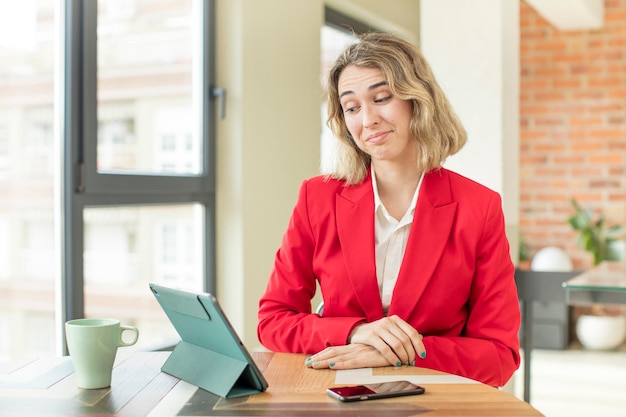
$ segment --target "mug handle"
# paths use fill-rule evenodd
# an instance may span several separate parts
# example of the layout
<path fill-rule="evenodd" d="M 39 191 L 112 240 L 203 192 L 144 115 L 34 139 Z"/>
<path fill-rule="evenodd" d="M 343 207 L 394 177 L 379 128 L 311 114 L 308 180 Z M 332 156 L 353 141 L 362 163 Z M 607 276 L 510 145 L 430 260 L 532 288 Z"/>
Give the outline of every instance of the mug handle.
<path fill-rule="evenodd" d="M 119 344 L 118 346 L 129 346 L 133 345 L 137 342 L 139 334 L 138 330 L 136 327 L 125 325 L 120 325 Z M 130 341 L 129 342 L 125 342 L 122 338 L 124 331 L 129 331 L 133 333 L 134 334 L 134 338 Z"/>

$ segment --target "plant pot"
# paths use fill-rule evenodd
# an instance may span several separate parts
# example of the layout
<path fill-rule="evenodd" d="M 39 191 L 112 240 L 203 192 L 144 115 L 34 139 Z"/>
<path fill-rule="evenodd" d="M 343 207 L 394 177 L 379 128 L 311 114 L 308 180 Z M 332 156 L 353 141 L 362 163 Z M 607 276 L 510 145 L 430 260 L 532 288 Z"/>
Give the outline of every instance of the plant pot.
<path fill-rule="evenodd" d="M 626 257 L 626 240 L 614 240 L 616 241 L 611 241 L 607 243 L 606 251 L 605 260 L 614 261 L 623 261 Z"/>
<path fill-rule="evenodd" d="M 610 350 L 615 349 L 621 345 L 626 337 L 626 316 L 622 315 L 609 316 L 587 315 L 581 315 L 578 319 L 576 326 L 576 332 L 578 339 L 584 348 L 595 350 Z"/>

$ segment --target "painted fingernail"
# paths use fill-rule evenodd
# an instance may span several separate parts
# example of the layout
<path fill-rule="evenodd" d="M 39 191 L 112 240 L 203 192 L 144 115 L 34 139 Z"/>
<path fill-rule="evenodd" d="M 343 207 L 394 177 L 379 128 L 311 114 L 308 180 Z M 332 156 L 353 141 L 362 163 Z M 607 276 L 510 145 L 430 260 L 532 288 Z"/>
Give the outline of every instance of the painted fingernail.
<path fill-rule="evenodd" d="M 397 367 L 400 367 L 402 365 L 401 361 L 398 361 L 396 364 Z"/>
<path fill-rule="evenodd" d="M 415 366 L 416 364 L 415 360 L 410 363 L 411 366 Z"/>
<path fill-rule="evenodd" d="M 426 352 L 424 351 L 420 353 L 420 357 L 423 359 L 426 358 Z"/>
<path fill-rule="evenodd" d="M 311 363 L 312 359 L 313 358 L 309 357 L 305 360 L 305 365 L 309 365 Z"/>
<path fill-rule="evenodd" d="M 333 362 L 329 363 L 330 368 L 331 367 L 334 367 L 336 365 L 334 364 L 336 363 Z"/>
<path fill-rule="evenodd" d="M 319 362 L 313 362 L 312 365 L 313 367 L 317 367 L 319 364 Z"/>

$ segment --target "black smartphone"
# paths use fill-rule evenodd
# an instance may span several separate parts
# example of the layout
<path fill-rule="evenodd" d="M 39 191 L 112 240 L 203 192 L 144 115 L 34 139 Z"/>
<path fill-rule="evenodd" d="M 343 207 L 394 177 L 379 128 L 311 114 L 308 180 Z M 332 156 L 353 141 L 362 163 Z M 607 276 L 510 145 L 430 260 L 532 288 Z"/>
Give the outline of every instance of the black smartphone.
<path fill-rule="evenodd" d="M 332 397 L 341 401 L 345 402 L 367 400 L 402 396 L 423 394 L 425 390 L 424 388 L 408 381 L 395 381 L 371 384 L 333 387 L 327 389 L 327 394 Z"/>

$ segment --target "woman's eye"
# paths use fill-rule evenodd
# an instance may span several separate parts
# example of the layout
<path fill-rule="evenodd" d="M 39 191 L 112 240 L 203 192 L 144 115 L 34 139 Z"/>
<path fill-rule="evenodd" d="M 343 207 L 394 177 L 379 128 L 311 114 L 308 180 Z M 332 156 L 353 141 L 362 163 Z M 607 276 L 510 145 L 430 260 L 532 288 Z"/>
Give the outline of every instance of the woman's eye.
<path fill-rule="evenodd" d="M 391 99 L 391 97 L 390 95 L 382 97 L 378 98 L 377 98 L 373 101 L 376 103 L 382 103 L 387 101 Z"/>
<path fill-rule="evenodd" d="M 356 112 L 358 110 L 358 106 L 349 106 L 344 108 L 344 113 L 349 113 Z"/>

